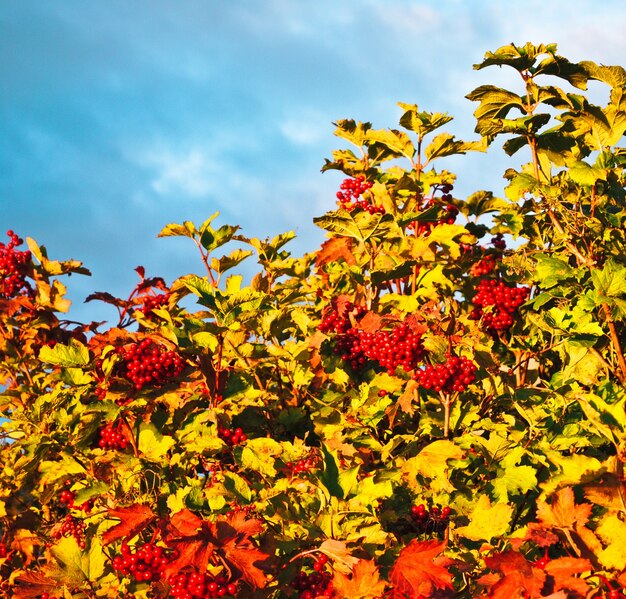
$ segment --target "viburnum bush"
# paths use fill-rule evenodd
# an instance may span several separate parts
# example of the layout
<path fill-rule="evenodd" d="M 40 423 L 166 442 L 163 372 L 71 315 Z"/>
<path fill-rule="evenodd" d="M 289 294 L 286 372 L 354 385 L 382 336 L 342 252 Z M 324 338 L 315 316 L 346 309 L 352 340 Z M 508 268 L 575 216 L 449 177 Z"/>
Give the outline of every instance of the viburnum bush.
<path fill-rule="evenodd" d="M 140 281 L 125 300 L 100 291 L 87 299 L 109 303 L 120 317 L 115 325 L 69 321 L 62 275 L 89 273 L 78 261 L 52 261 L 42 247 L 11 232 L 0 248 L 0 460 L 0 596 L 31 599 L 115 597 L 361 599 L 626 597 L 626 573 L 626 359 L 626 148 L 619 145 L 626 130 L 626 70 L 587 62 L 573 63 L 558 54 L 555 44 L 498 48 L 474 68 L 505 66 L 518 75 L 509 90 L 486 84 L 467 95 L 476 104 L 477 141 L 465 142 L 440 131 L 452 118 L 401 103 L 400 129 L 375 129 L 368 123 L 338 120 L 335 135 L 354 147 L 335 151 L 322 169 L 343 172 L 330 212 L 314 220 L 329 236 L 317 251 L 295 258 L 286 248 L 292 232 L 263 240 L 245 237 L 237 226 L 185 223 L 167 225 L 159 235 L 187 237 L 199 250 L 198 272 L 168 283 L 137 268 Z M 507 168 L 504 199 L 482 190 L 463 198 L 455 196 L 455 175 L 441 167 L 448 156 L 486 150 L 499 137 L 508 156 L 524 156 L 521 166 Z M 608 103 L 596 106 L 584 93 L 590 81 L 608 87 Z M 232 270 L 254 256 L 260 267 L 249 283 Z"/>

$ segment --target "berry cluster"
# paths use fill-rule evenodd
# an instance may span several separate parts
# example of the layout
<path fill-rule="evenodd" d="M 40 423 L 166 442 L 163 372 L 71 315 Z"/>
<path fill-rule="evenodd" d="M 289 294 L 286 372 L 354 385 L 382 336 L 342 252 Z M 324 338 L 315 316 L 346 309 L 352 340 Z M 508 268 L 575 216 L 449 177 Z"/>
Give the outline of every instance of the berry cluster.
<path fill-rule="evenodd" d="M 52 596 L 47 592 L 43 592 L 40 597 L 40 599 L 56 599 L 56 596 Z"/>
<path fill-rule="evenodd" d="M 135 552 L 125 543 L 121 547 L 121 555 L 118 555 L 113 558 L 113 568 L 123 576 L 131 576 L 140 582 L 156 581 L 160 580 L 163 572 L 171 559 L 164 554 L 164 548 L 150 543 L 144 544 L 138 547 Z"/>
<path fill-rule="evenodd" d="M 340 207 L 349 211 L 353 211 L 357 209 L 361 209 L 373 214 L 379 213 L 384 215 L 385 211 L 382 206 L 375 206 L 369 201 L 360 198 L 361 195 L 372 187 L 374 183 L 365 181 L 363 175 L 358 177 L 345 179 L 340 186 L 340 190 L 336 195 Z"/>
<path fill-rule="evenodd" d="M 470 268 L 470 274 L 475 277 L 481 277 L 487 275 L 491 273 L 497 268 L 498 258 L 495 254 L 488 254 L 483 257 Z"/>
<path fill-rule="evenodd" d="M 422 369 L 417 370 L 413 376 L 420 386 L 426 389 L 444 393 L 463 392 L 467 387 L 471 383 L 475 380 L 476 365 L 470 360 L 464 356 L 459 357 L 446 354 L 447 361 L 442 364 L 432 365 L 428 364 Z"/>
<path fill-rule="evenodd" d="M 117 424 L 113 423 L 109 423 L 100 430 L 100 438 L 98 442 L 99 447 L 104 450 L 125 450 L 128 445 L 128 440 L 122 430 L 122 423 L 120 420 Z"/>
<path fill-rule="evenodd" d="M 507 286 L 502 280 L 486 279 L 480 282 L 477 288 L 477 292 L 471 301 L 477 306 L 471 313 L 469 318 L 475 320 L 481 320 L 482 327 L 486 330 L 493 332 L 509 330 L 514 322 L 514 315 L 518 307 L 524 303 L 528 297 L 530 292 L 528 287 Z"/>
<path fill-rule="evenodd" d="M 306 473 L 317 467 L 318 463 L 317 456 L 313 455 L 305 458 L 302 458 L 294 462 L 287 462 L 286 467 L 288 471 L 290 476 L 298 476 L 303 473 Z"/>
<path fill-rule="evenodd" d="M 203 599 L 223 597 L 231 597 L 236 596 L 238 589 L 238 584 L 236 580 L 230 579 L 223 575 L 214 577 L 201 573 L 182 573 L 172 576 L 168 581 L 170 585 L 170 596 L 176 599 L 192 599 L 196 598 Z"/>
<path fill-rule="evenodd" d="M 12 230 L 8 230 L 7 235 L 11 240 L 6 244 L 0 242 L 0 298 L 8 299 L 21 294 L 32 296 L 34 292 L 31 286 L 25 279 L 32 257 L 31 252 L 27 250 L 21 251 L 14 249 L 23 243 L 23 240 L 16 235 Z"/>
<path fill-rule="evenodd" d="M 337 310 L 333 310 L 324 317 L 318 328 L 322 333 L 327 333 L 331 332 L 339 334 L 347 333 L 352 327 L 351 316 L 358 322 L 367 312 L 367 307 L 360 305 L 355 305 L 351 302 L 347 302 L 340 314 Z"/>
<path fill-rule="evenodd" d="M 376 362 L 385 369 L 390 375 L 394 374 L 397 367 L 401 365 L 405 372 L 415 369 L 418 362 L 422 360 L 425 354 L 425 350 L 421 339 L 421 335 L 414 332 L 407 323 L 401 323 L 389 331 L 378 331 L 373 333 L 354 328 L 349 329 L 346 333 L 338 336 L 334 351 L 337 354 L 355 370 L 363 369 L 369 360 Z"/>
<path fill-rule="evenodd" d="M 64 504 L 69 509 L 75 508 L 74 503 L 76 493 L 67 489 L 63 489 L 59 495 L 59 501 Z"/>
<path fill-rule="evenodd" d="M 80 549 L 84 549 L 86 545 L 84 538 L 84 532 L 85 526 L 83 521 L 76 518 L 69 514 L 65 518 L 61 526 L 54 534 L 54 538 L 58 540 L 62 537 L 66 537 L 73 536 L 75 539 Z"/>
<path fill-rule="evenodd" d="M 411 506 L 411 517 L 413 521 L 418 529 L 419 533 L 435 533 L 439 534 L 444 532 L 448 525 L 451 513 L 451 509 L 446 505 L 441 509 L 434 505 L 429 511 L 424 504 L 420 504 Z"/>
<path fill-rule="evenodd" d="M 153 295 L 148 295 L 143 298 L 143 305 L 140 311 L 149 319 L 154 315 L 154 310 L 160 308 L 164 306 L 168 303 L 170 297 L 170 293 L 165 293 L 161 294 Z"/>
<path fill-rule="evenodd" d="M 5 558 L 7 557 L 8 553 L 8 549 L 6 544 L 4 543 L 0 543 L 0 559 Z"/>
<path fill-rule="evenodd" d="M 314 599 L 318 597 L 333 597 L 334 593 L 331 575 L 323 571 L 328 560 L 328 557 L 322 553 L 313 565 L 314 572 L 308 573 L 301 570 L 291 582 L 291 586 L 298 591 L 297 599 Z"/>
<path fill-rule="evenodd" d="M 147 386 L 155 388 L 160 387 L 169 380 L 180 375 L 184 367 L 184 363 L 181 357 L 174 351 L 170 351 L 148 339 L 144 339 L 140 342 L 132 344 L 118 350 L 122 358 L 119 374 L 134 384 L 134 388 L 138 391 Z"/>
<path fill-rule="evenodd" d="M 227 445 L 232 446 L 243 444 L 247 440 L 247 436 L 241 428 L 230 429 L 225 427 L 219 427 L 218 430 L 218 435 Z"/>

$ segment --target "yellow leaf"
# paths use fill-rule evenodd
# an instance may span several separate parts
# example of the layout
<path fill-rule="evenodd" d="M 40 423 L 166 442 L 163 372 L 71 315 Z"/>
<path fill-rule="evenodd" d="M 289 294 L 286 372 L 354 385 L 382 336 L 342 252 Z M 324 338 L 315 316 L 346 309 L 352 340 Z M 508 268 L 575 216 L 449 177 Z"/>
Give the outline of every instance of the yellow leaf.
<path fill-rule="evenodd" d="M 610 569 L 623 570 L 626 566 L 626 523 L 619 519 L 614 513 L 606 516 L 595 531 L 608 546 L 599 553 L 598 558 L 600 562 L 605 568 Z"/>
<path fill-rule="evenodd" d="M 494 537 L 499 537 L 506 533 L 509 527 L 513 513 L 513 508 L 509 505 L 505 503 L 497 503 L 492 505 L 488 495 L 481 495 L 470 516 L 470 521 L 468 525 L 457 529 L 456 533 L 465 538 L 476 541 L 484 540 L 489 541 Z"/>

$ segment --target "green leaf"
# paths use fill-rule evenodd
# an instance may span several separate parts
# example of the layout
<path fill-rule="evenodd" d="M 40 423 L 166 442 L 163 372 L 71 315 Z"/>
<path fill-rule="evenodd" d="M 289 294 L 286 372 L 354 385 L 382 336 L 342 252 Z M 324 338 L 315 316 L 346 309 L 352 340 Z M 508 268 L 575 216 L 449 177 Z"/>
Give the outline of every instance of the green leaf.
<path fill-rule="evenodd" d="M 432 141 L 425 149 L 425 154 L 429 161 L 441 157 L 453 155 L 463 155 L 470 151 L 480 151 L 485 152 L 487 148 L 486 140 L 474 142 L 466 142 L 459 140 L 455 141 L 454 136 L 445 133 L 436 136 Z"/>
<path fill-rule="evenodd" d="M 594 287 L 596 291 L 608 298 L 615 297 L 619 297 L 626 294 L 626 267 L 621 266 L 611 259 L 608 259 L 602 270 L 594 269 L 591 270 L 591 275 Z"/>
<path fill-rule="evenodd" d="M 400 119 L 400 125 L 406 129 L 416 133 L 421 137 L 443 126 L 454 119 L 446 114 L 440 113 L 418 112 L 418 106 L 414 104 L 397 103 L 405 111 Z"/>
<path fill-rule="evenodd" d="M 65 367 L 78 367 L 88 365 L 90 360 L 88 348 L 79 341 L 75 339 L 71 339 L 67 345 L 57 343 L 53 348 L 46 346 L 42 347 L 39 354 L 39 359 L 43 362 Z"/>
<path fill-rule="evenodd" d="M 501 537 L 508 531 L 513 515 L 513 507 L 505 503 L 497 503 L 492 505 L 490 499 L 486 494 L 481 494 L 469 517 L 469 525 L 456 528 L 456 534 L 473 541 L 489 541 L 493 538 Z"/>
<path fill-rule="evenodd" d="M 215 231 L 209 224 L 203 225 L 200 231 L 200 242 L 204 249 L 209 253 L 227 243 L 233 238 L 235 234 L 240 228 L 239 226 L 224 225 Z"/>
<path fill-rule="evenodd" d="M 339 482 L 339 474 L 338 461 L 336 456 L 336 452 L 328 449 L 324 443 L 321 447 L 324 460 L 324 467 L 319 476 L 320 480 L 332 497 L 343 498 L 344 494 L 344 491 Z"/>
<path fill-rule="evenodd" d="M 513 44 L 504 45 L 493 52 L 487 52 L 484 59 L 481 63 L 473 65 L 474 70 L 479 70 L 489 66 L 509 66 L 521 72 L 533 69 L 538 57 L 546 53 L 554 56 L 557 49 L 557 44 L 543 44 L 536 46 L 530 43 L 528 43 L 523 46 L 517 46 Z"/>
<path fill-rule="evenodd" d="M 253 250 L 248 250 L 236 249 L 227 256 L 223 256 L 219 258 L 212 258 L 211 263 L 211 267 L 217 274 L 221 275 L 239 264 L 244 260 L 253 254 Z"/>
<path fill-rule="evenodd" d="M 223 472 L 224 482 L 224 486 L 226 490 L 235 495 L 240 500 L 242 500 L 246 503 L 250 503 L 252 496 L 251 490 L 246 481 L 239 475 L 233 472 Z"/>
<path fill-rule="evenodd" d="M 606 179 L 607 171 L 604 169 L 593 167 L 582 161 L 577 161 L 570 166 L 568 173 L 569 178 L 575 183 L 585 186 L 591 186 L 595 185 L 597 181 Z"/>
<path fill-rule="evenodd" d="M 502 199 L 497 197 L 494 197 L 492 192 L 486 191 L 478 191 L 468 196 L 462 209 L 465 213 L 466 208 L 469 215 L 479 216 L 504 209 L 508 208 L 509 203 Z"/>
<path fill-rule="evenodd" d="M 68 586 L 81 586 L 84 581 L 97 581 L 103 574 L 105 570 L 105 564 L 109 561 L 103 550 L 100 540 L 96 537 L 92 537 L 89 543 L 89 547 L 87 551 L 79 551 L 74 538 L 64 537 L 52 546 L 51 551 L 60 568 L 63 572 L 65 577 L 65 581 Z"/>
<path fill-rule="evenodd" d="M 545 254 L 538 254 L 535 267 L 534 280 L 539 284 L 542 289 L 549 289 L 562 282 L 574 278 L 575 270 L 567 262 Z"/>

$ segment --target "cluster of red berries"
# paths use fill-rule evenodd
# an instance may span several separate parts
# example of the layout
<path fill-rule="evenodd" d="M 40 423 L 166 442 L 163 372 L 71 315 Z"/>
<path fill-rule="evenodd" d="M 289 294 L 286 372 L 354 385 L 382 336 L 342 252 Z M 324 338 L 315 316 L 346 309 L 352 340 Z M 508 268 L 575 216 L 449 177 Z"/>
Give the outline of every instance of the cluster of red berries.
<path fill-rule="evenodd" d="M 69 514 L 65 518 L 61 526 L 54 534 L 54 538 L 58 540 L 62 537 L 67 537 L 72 536 L 76 541 L 80 549 L 84 549 L 86 545 L 84 538 L 84 532 L 85 526 L 83 521 L 76 518 Z"/>
<path fill-rule="evenodd" d="M 51 596 L 48 592 L 44 592 L 40 595 L 40 599 L 56 599 L 56 596 Z"/>
<path fill-rule="evenodd" d="M 218 435 L 227 445 L 232 446 L 243 444 L 247 440 L 247 436 L 241 428 L 230 429 L 225 427 L 218 427 Z"/>
<path fill-rule="evenodd" d="M 160 581 L 163 572 L 171 560 L 164 552 L 164 548 L 151 543 L 147 543 L 139 546 L 134 553 L 129 545 L 125 543 L 121 547 L 121 554 L 114 557 L 112 562 L 113 568 L 123 576 L 131 576 L 140 582 Z M 177 555 L 175 552 L 172 557 Z"/>
<path fill-rule="evenodd" d="M 5 558 L 7 557 L 8 553 L 8 548 L 6 544 L 4 543 L 0 543 L 0 559 Z"/>
<path fill-rule="evenodd" d="M 625 596 L 626 598 L 626 590 L 622 588 L 617 589 L 613 588 L 610 588 L 609 592 L 605 595 L 606 599 L 624 599 Z"/>
<path fill-rule="evenodd" d="M 8 299 L 21 294 L 32 296 L 34 292 L 30 284 L 25 279 L 32 256 L 29 250 L 21 251 L 14 249 L 23 243 L 23 240 L 16 235 L 12 230 L 8 230 L 7 235 L 11 240 L 6 244 L 0 242 L 0 298 Z"/>
<path fill-rule="evenodd" d="M 182 573 L 172 576 L 168 581 L 170 585 L 170 596 L 176 599 L 192 599 L 196 598 L 203 599 L 223 597 L 231 597 L 236 596 L 238 589 L 238 584 L 236 580 L 230 579 L 223 575 L 214 577 L 201 573 L 191 572 L 193 573 Z"/>
<path fill-rule="evenodd" d="M 317 559 L 313 566 L 314 572 L 308 573 L 301 570 L 291 582 L 291 586 L 298 591 L 297 599 L 314 599 L 318 597 L 334 597 L 334 592 L 331 575 L 323 571 L 328 560 L 328 558 L 325 554 L 321 554 Z"/>
<path fill-rule="evenodd" d="M 469 318 L 475 320 L 481 320 L 482 327 L 489 331 L 508 331 L 514 323 L 514 315 L 518 307 L 524 303 L 528 297 L 530 292 L 528 287 L 507 286 L 502 280 L 486 279 L 480 282 L 477 288 L 477 292 L 472 301 L 477 307 L 471 312 Z"/>
<path fill-rule="evenodd" d="M 145 339 L 140 342 L 129 345 L 118 350 L 122 358 L 119 374 L 133 383 L 136 390 L 140 390 L 145 387 L 160 387 L 171 379 L 178 377 L 184 368 L 184 363 L 182 359 L 176 352 L 167 350 L 149 339 Z"/>
<path fill-rule="evenodd" d="M 414 332 L 407 323 L 401 323 L 389 331 L 367 332 L 361 329 L 351 328 L 345 333 L 338 336 L 334 349 L 335 354 L 341 355 L 343 361 L 348 362 L 354 371 L 364 368 L 368 361 L 375 361 L 391 375 L 395 374 L 396 367 L 401 366 L 407 372 L 416 368 L 418 362 L 422 360 L 425 354 L 425 350 L 421 339 L 421 335 Z"/>
<path fill-rule="evenodd" d="M 74 503 L 76 493 L 67 489 L 63 489 L 59 495 L 59 501 L 64 504 L 69 509 L 75 508 Z"/>
<path fill-rule="evenodd" d="M 164 293 L 162 294 L 152 295 L 148 295 L 143 298 L 143 305 L 140 311 L 149 319 L 154 315 L 154 310 L 162 307 L 167 305 L 170 295 L 169 293 Z"/>
<path fill-rule="evenodd" d="M 428 364 L 422 369 L 417 370 L 413 375 L 413 379 L 417 381 L 420 386 L 426 389 L 444 393 L 463 392 L 475 379 L 476 365 L 470 360 L 464 356 L 458 357 L 446 353 L 446 363 L 434 365 Z"/>
<path fill-rule="evenodd" d="M 375 206 L 369 201 L 360 198 L 361 195 L 367 191 L 373 186 L 372 182 L 365 181 L 363 175 L 358 177 L 345 179 L 340 186 L 340 190 L 336 195 L 340 207 L 349 211 L 359 208 L 373 214 L 379 213 L 384 215 L 385 211 L 382 206 Z"/>
<path fill-rule="evenodd" d="M 340 313 L 336 310 L 330 311 L 323 319 L 318 327 L 321 332 L 326 333 L 333 332 L 339 334 L 347 333 L 352 328 L 351 315 L 356 322 L 361 319 L 367 312 L 367 308 L 362 305 L 355 305 L 351 302 L 347 302 Z"/>
<path fill-rule="evenodd" d="M 117 423 L 109 423 L 100 430 L 100 438 L 97 446 L 104 450 L 125 450 L 128 445 L 128 439 L 122 431 L 122 422 L 120 421 Z"/>
<path fill-rule="evenodd" d="M 483 257 L 470 268 L 470 274 L 475 277 L 481 277 L 487 275 L 491 273 L 497 268 L 498 262 L 498 257 L 494 254 L 488 254 Z"/>
<path fill-rule="evenodd" d="M 439 534 L 444 532 L 448 525 L 451 513 L 451 508 L 445 505 L 442 509 L 434 505 L 429 511 L 424 504 L 420 504 L 411 506 L 411 517 L 413 521 L 418 529 L 419 533 L 435 533 Z"/>
<path fill-rule="evenodd" d="M 287 462 L 286 467 L 288 471 L 290 476 L 297 476 L 303 473 L 307 473 L 318 466 L 318 461 L 317 456 L 313 455 L 305 458 L 302 458 L 294 462 Z"/>

